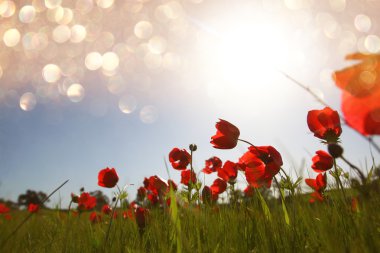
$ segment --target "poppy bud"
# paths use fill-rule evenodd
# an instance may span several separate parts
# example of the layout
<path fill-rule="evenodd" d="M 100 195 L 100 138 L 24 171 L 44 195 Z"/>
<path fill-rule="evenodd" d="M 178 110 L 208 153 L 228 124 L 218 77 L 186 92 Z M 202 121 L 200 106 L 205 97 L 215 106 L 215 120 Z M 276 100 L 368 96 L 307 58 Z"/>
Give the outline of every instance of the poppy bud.
<path fill-rule="evenodd" d="M 194 152 L 195 151 L 197 150 L 197 145 L 195 144 L 190 144 L 189 147 L 190 150 Z"/>
<path fill-rule="evenodd" d="M 73 193 L 71 193 L 71 201 L 74 203 L 78 203 L 79 197 L 79 196 Z"/>
<path fill-rule="evenodd" d="M 112 200 L 112 202 L 115 202 L 116 201 L 116 197 L 113 197 Z"/>
<path fill-rule="evenodd" d="M 331 156 L 335 158 L 341 157 L 343 153 L 343 148 L 338 144 L 334 143 L 330 143 L 328 146 L 328 151 Z"/>
<path fill-rule="evenodd" d="M 80 190 L 81 193 L 85 191 L 85 188 L 83 187 L 81 187 Z"/>

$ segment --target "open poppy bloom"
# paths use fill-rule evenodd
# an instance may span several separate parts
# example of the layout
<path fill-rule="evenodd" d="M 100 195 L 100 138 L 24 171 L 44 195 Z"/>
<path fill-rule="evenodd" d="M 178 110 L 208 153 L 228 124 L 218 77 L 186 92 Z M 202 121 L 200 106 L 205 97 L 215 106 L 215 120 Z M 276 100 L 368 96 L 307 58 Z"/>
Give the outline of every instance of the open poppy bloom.
<path fill-rule="evenodd" d="M 225 181 L 230 183 L 234 183 L 237 177 L 238 171 L 238 164 L 235 163 L 230 161 L 226 161 L 223 166 L 222 168 L 218 169 L 218 177 L 222 178 Z"/>
<path fill-rule="evenodd" d="M 39 211 L 39 206 L 38 204 L 30 203 L 28 207 L 28 211 L 31 213 L 35 213 Z"/>
<path fill-rule="evenodd" d="M 5 214 L 10 212 L 9 206 L 8 208 L 4 203 L 0 203 L 0 214 Z"/>
<path fill-rule="evenodd" d="M 93 209 L 96 205 L 96 197 L 91 196 L 89 193 L 85 192 L 82 192 L 78 199 L 78 209 L 83 210 L 89 210 Z"/>
<path fill-rule="evenodd" d="M 328 153 L 322 150 L 318 150 L 320 151 L 317 151 L 315 156 L 312 159 L 313 164 L 311 166 L 314 171 L 318 173 L 324 172 L 332 168 L 333 164 L 333 157 Z"/>
<path fill-rule="evenodd" d="M 328 107 L 323 108 L 325 109 L 319 110 L 312 110 L 308 112 L 307 118 L 307 122 L 309 129 L 313 132 L 315 137 L 322 139 L 330 143 L 334 143 L 338 142 L 339 137 L 342 132 L 339 115 L 337 111 L 335 111 Z"/>
<path fill-rule="evenodd" d="M 224 192 L 226 190 L 227 186 L 227 182 L 219 178 L 217 178 L 217 180 L 216 178 L 210 188 L 212 192 L 212 194 L 220 194 Z"/>
<path fill-rule="evenodd" d="M 314 203 L 316 200 L 320 202 L 321 202 L 324 200 L 323 193 L 327 185 L 327 178 L 326 173 L 322 174 L 323 173 L 319 173 L 316 178 L 317 179 L 305 179 L 306 184 L 311 187 L 314 191 L 311 195 L 311 197 L 309 201 L 310 203 Z"/>
<path fill-rule="evenodd" d="M 172 165 L 173 168 L 179 170 L 185 170 L 191 160 L 191 156 L 190 155 L 185 149 L 173 148 L 171 152 L 169 154 L 169 160 Z"/>
<path fill-rule="evenodd" d="M 216 202 L 218 198 L 218 194 L 212 191 L 210 187 L 209 186 L 205 186 L 202 191 L 202 199 L 203 203 L 208 203 L 208 204 Z"/>
<path fill-rule="evenodd" d="M 254 188 L 249 185 L 244 189 L 243 193 L 244 191 L 244 196 L 247 197 L 252 197 L 254 194 Z"/>
<path fill-rule="evenodd" d="M 119 178 L 114 168 L 111 169 L 107 167 L 107 168 L 101 170 L 98 175 L 98 185 L 104 187 L 109 188 L 113 188 L 117 183 L 119 179 Z"/>
<path fill-rule="evenodd" d="M 356 54 L 348 55 L 345 59 L 354 60 L 362 60 L 359 64 L 341 70 L 334 73 L 333 77 L 337 86 L 342 89 L 342 102 L 341 106 L 343 114 L 348 125 L 363 135 L 376 135 L 380 134 L 380 54 L 371 54 L 369 55 L 357 53 Z"/>
<path fill-rule="evenodd" d="M 201 171 L 204 172 L 206 174 L 210 174 L 217 171 L 218 169 L 222 167 L 222 163 L 221 159 L 215 156 L 212 157 L 205 161 L 205 168 Z"/>
<path fill-rule="evenodd" d="M 246 178 L 249 184 L 253 187 L 257 188 L 263 186 L 270 187 L 273 177 L 279 172 L 282 165 L 283 164 L 281 155 L 274 147 L 270 146 L 256 146 L 258 147 L 251 146 L 247 152 L 239 159 L 239 164 L 243 164 L 245 167 L 245 172 Z"/>
<path fill-rule="evenodd" d="M 193 184 L 195 184 L 197 182 L 196 175 L 193 171 L 189 170 L 183 170 L 181 173 L 181 183 L 188 186 L 190 182 Z"/>
<path fill-rule="evenodd" d="M 157 195 L 161 195 L 167 192 L 169 186 L 166 180 L 162 179 L 160 176 L 154 175 L 149 178 L 149 183 L 148 190 L 152 191 L 153 192 Z"/>
<path fill-rule="evenodd" d="M 93 224 L 101 222 L 102 218 L 101 215 L 95 212 L 91 212 L 90 216 L 89 217 L 90 220 Z"/>
<path fill-rule="evenodd" d="M 215 126 L 217 128 L 217 132 L 216 135 L 212 136 L 211 139 L 210 143 L 212 144 L 214 148 L 223 149 L 231 149 L 235 147 L 236 147 L 240 133 L 239 129 L 235 126 L 229 122 L 222 119 L 219 119 L 219 123 L 218 121 Z"/>
<path fill-rule="evenodd" d="M 104 204 L 106 205 L 103 205 L 102 210 L 101 210 L 103 214 L 104 214 L 108 215 L 112 213 L 112 209 L 108 204 Z"/>

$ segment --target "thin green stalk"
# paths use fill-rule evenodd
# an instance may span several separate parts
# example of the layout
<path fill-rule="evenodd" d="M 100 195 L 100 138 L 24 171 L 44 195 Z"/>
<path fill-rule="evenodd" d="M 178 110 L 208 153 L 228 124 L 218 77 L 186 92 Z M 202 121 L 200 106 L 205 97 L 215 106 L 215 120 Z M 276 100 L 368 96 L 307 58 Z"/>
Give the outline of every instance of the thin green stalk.
<path fill-rule="evenodd" d="M 336 163 L 336 159 L 334 157 L 334 163 L 335 177 L 337 184 L 337 188 L 340 188 L 342 193 L 342 195 L 344 199 L 344 204 L 346 200 L 347 200 L 343 185 L 338 174 L 338 171 Z"/>

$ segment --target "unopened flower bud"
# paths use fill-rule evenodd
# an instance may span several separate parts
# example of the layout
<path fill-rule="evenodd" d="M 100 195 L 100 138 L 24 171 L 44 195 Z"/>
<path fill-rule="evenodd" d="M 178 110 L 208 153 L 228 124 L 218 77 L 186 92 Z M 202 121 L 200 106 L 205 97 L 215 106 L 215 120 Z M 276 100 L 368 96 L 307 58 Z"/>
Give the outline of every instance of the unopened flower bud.
<path fill-rule="evenodd" d="M 73 193 L 71 193 L 71 201 L 74 203 L 78 203 L 79 196 Z"/>
<path fill-rule="evenodd" d="M 189 147 L 190 150 L 194 152 L 195 151 L 197 150 L 197 145 L 195 144 L 190 144 Z"/>
<path fill-rule="evenodd" d="M 328 151 L 331 156 L 335 158 L 339 158 L 343 153 L 343 148 L 338 144 L 334 143 L 330 143 L 329 145 L 328 143 Z"/>

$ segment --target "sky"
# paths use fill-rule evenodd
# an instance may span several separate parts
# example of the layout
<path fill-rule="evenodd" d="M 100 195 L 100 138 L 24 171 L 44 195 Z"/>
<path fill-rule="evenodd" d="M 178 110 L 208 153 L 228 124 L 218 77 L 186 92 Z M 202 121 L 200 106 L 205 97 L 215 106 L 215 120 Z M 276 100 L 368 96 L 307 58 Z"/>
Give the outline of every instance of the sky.
<path fill-rule="evenodd" d="M 204 161 L 214 155 L 224 160 L 236 161 L 247 149 L 247 144 L 239 144 L 234 150 L 217 150 L 210 145 L 210 137 L 215 134 L 215 123 L 221 118 L 229 121 L 240 129 L 241 137 L 257 145 L 272 145 L 281 153 L 284 160 L 284 169 L 294 176 L 313 177 L 317 175 L 310 169 L 311 158 L 318 149 L 326 149 L 307 127 L 306 116 L 309 110 L 324 108 L 312 96 L 281 74 L 281 70 L 309 87 L 333 108 L 340 111 L 340 92 L 331 79 L 333 72 L 355 63 L 344 60 L 345 55 L 355 52 L 380 53 L 380 21 L 376 12 L 380 7 L 379 0 L 354 1 L 334 0 L 320 2 L 310 0 L 258 1 L 236 0 L 131 1 L 48 0 L 44 1 L 1 1 L 0 6 L 0 134 L 0 198 L 17 200 L 17 196 L 28 189 L 49 192 L 66 180 L 70 180 L 50 201 L 50 206 L 69 204 L 71 192 L 78 193 L 82 186 L 88 191 L 101 190 L 111 197 L 113 191 L 97 185 L 98 171 L 106 167 L 115 167 L 120 177 L 119 185 L 132 184 L 127 188 L 132 200 L 144 178 L 155 175 L 180 181 L 180 172 L 169 167 L 169 176 L 164 161 L 173 147 L 186 148 L 193 142 L 199 147 L 194 156 L 195 171 L 200 171 L 204 166 Z M 342 143 L 346 157 L 366 171 L 370 166 L 371 155 L 368 142 L 351 128 L 343 126 Z M 206 184 L 211 184 L 215 176 L 205 176 Z M 242 188 L 245 179 L 240 176 L 238 180 Z M 375 161 L 380 155 L 374 151 Z M 375 136 L 375 142 L 380 143 L 380 139 Z M 348 167 L 340 163 L 347 172 Z"/>

